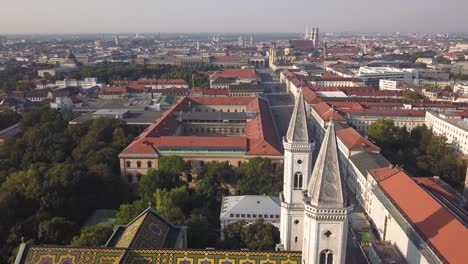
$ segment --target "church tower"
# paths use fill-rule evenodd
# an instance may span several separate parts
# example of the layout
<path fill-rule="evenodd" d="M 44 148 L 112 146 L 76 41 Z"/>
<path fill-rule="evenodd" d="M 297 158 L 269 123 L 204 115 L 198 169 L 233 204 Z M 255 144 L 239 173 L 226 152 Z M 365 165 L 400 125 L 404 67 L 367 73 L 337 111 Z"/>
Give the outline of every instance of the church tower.
<path fill-rule="evenodd" d="M 312 264 L 344 264 L 346 255 L 346 247 L 348 227 L 348 215 L 352 210 L 352 206 L 347 206 L 347 202 L 344 183 L 340 174 L 337 144 L 334 124 L 332 120 L 328 127 L 311 177 L 303 201 L 305 210 L 304 213 L 304 232 L 302 254 L 303 263 Z"/>
<path fill-rule="evenodd" d="M 269 63 L 271 69 L 272 65 L 274 65 L 277 60 L 276 51 L 277 53 L 276 48 L 276 42 L 272 42 L 269 49 Z"/>
<path fill-rule="evenodd" d="M 306 188 L 312 169 L 312 154 L 314 146 L 309 135 L 309 131 L 307 119 L 307 113 L 301 88 L 295 101 L 295 105 L 289 125 L 286 137 L 283 138 L 284 154 L 284 176 L 283 191 L 280 195 L 281 201 L 281 223 L 280 228 L 281 242 L 285 250 L 301 251 L 302 247 L 303 225 L 304 210 L 302 200 L 303 192 Z"/>

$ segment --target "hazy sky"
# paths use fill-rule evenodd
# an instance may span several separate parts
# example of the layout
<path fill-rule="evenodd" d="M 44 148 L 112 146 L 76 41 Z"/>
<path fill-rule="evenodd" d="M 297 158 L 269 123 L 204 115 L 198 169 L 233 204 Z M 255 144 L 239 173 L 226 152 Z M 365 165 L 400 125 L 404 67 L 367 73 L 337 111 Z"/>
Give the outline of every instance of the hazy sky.
<path fill-rule="evenodd" d="M 334 32 L 350 31 L 383 32 L 393 31 L 412 32 L 468 32 L 468 0 L 163 0 L 15 0 L 0 0 L 0 33 L 43 33 L 110 32 L 299 32 L 304 31 L 306 24 L 320 27 L 321 31 Z"/>

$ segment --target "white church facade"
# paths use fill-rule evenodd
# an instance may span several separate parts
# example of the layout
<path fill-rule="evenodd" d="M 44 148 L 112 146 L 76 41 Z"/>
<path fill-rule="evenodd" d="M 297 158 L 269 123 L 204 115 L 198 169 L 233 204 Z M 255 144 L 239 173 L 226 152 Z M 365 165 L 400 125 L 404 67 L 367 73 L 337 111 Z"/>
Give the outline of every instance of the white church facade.
<path fill-rule="evenodd" d="M 283 191 L 280 196 L 281 200 L 281 226 L 280 230 L 282 247 L 288 251 L 302 251 L 302 262 L 309 264 L 338 264 L 345 263 L 346 255 L 346 247 L 348 228 L 348 216 L 353 207 L 348 205 L 339 166 L 338 151 L 334 124 L 331 122 L 325 134 L 323 142 L 314 166 L 313 159 L 314 144 L 311 139 L 307 116 L 306 106 L 301 91 L 299 91 L 286 136 L 283 140 L 284 150 L 284 180 Z"/>

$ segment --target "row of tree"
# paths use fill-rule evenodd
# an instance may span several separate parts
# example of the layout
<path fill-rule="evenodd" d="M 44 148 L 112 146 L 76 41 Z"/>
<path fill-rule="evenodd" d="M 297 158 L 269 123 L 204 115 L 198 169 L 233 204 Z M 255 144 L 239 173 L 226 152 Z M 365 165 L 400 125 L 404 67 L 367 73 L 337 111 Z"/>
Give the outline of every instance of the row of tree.
<path fill-rule="evenodd" d="M 71 127 L 68 126 L 68 121 L 71 117 L 64 116 L 58 111 L 44 107 L 23 113 L 20 123 L 22 133 L 15 141 L 9 142 L 0 147 L 0 210 L 3 214 L 0 218 L 0 263 L 6 263 L 14 247 L 18 246 L 22 236 L 34 243 L 57 244 L 69 244 L 74 235 L 78 234 L 85 218 L 95 210 L 102 208 L 118 208 L 125 194 L 119 175 L 118 153 L 133 139 L 125 133 L 126 126 L 117 120 L 109 119 L 97 119 Z"/>
<path fill-rule="evenodd" d="M 226 229 L 226 241 L 220 241 L 220 224 L 219 220 L 220 210 L 223 195 L 228 195 L 230 187 L 237 190 L 239 194 L 268 194 L 277 195 L 281 191 L 282 179 L 281 174 L 269 159 L 257 158 L 252 159 L 248 162 L 243 163 L 239 169 L 234 168 L 226 162 L 208 162 L 197 175 L 195 187 L 190 187 L 179 180 L 179 176 L 190 172 L 190 166 L 179 156 L 167 156 L 159 158 L 158 169 L 149 169 L 147 175 L 142 177 L 139 185 L 141 198 L 131 203 L 121 205 L 114 224 L 126 224 L 147 207 L 148 202 L 154 205 L 157 211 L 173 223 L 188 226 L 188 246 L 192 248 L 199 248 L 212 247 L 238 249 L 246 247 L 253 249 L 273 249 L 279 238 L 279 230 L 270 224 L 259 222 L 254 225 L 250 225 L 243 228 L 238 228 L 234 225 Z M 107 237 L 101 234 L 108 234 L 111 230 L 110 225 L 100 225 L 83 229 L 80 236 L 75 237 L 72 244 L 83 246 L 83 245 L 94 246 L 100 245 L 106 241 Z M 235 243 L 233 241 L 239 237 L 243 234 L 242 240 Z M 238 223 L 237 225 L 245 226 L 245 223 Z"/>
<path fill-rule="evenodd" d="M 71 79 L 81 79 L 87 77 L 97 77 L 99 81 L 111 84 L 110 83 L 114 80 L 126 80 L 130 81 L 139 79 L 140 78 L 158 78 L 179 79 L 183 79 L 190 85 L 194 84 L 197 87 L 201 87 L 205 88 L 209 87 L 209 81 L 207 76 L 199 73 L 200 72 L 214 70 L 218 69 L 218 67 L 209 65 L 201 65 L 194 67 L 189 67 L 173 65 L 145 65 L 125 63 L 100 63 L 94 66 L 86 66 L 82 67 L 78 70 L 65 74 L 58 73 L 56 76 L 49 78 L 52 80 L 59 80 L 67 77 Z"/>
<path fill-rule="evenodd" d="M 409 133 L 405 127 L 396 127 L 393 120 L 385 120 L 381 119 L 369 126 L 367 133 L 370 138 L 375 141 L 382 150 L 382 154 L 394 164 L 401 166 L 412 175 L 417 176 L 439 176 L 456 188 L 460 189 L 463 184 L 466 168 L 466 161 L 456 155 L 452 145 L 448 143 L 445 137 L 434 133 L 429 128 L 424 125 L 413 128 Z"/>

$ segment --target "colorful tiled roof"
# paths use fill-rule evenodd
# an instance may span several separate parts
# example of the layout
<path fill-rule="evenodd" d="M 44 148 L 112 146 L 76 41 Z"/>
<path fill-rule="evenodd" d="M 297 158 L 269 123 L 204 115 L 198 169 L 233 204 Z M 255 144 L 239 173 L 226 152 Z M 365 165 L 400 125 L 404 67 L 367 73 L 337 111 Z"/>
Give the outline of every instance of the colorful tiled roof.
<path fill-rule="evenodd" d="M 128 248 L 174 248 L 178 236 L 180 232 L 185 232 L 185 227 L 175 226 L 157 213 L 156 211 L 149 207 L 144 211 L 125 227 L 118 227 L 122 230 L 117 229 L 110 238 L 105 247 Z"/>
<path fill-rule="evenodd" d="M 193 264 L 197 263 L 226 264 L 271 263 L 269 264 L 302 264 L 302 259 L 301 252 L 279 251 L 245 251 L 223 250 L 207 250 L 185 249 L 152 249 L 110 248 L 96 247 L 38 246 L 26 246 L 24 254 L 21 258 L 20 264 L 43 264 L 68 263 L 73 264 L 77 263 L 96 264 L 100 263 L 115 264 L 157 263 L 160 264 Z"/>

